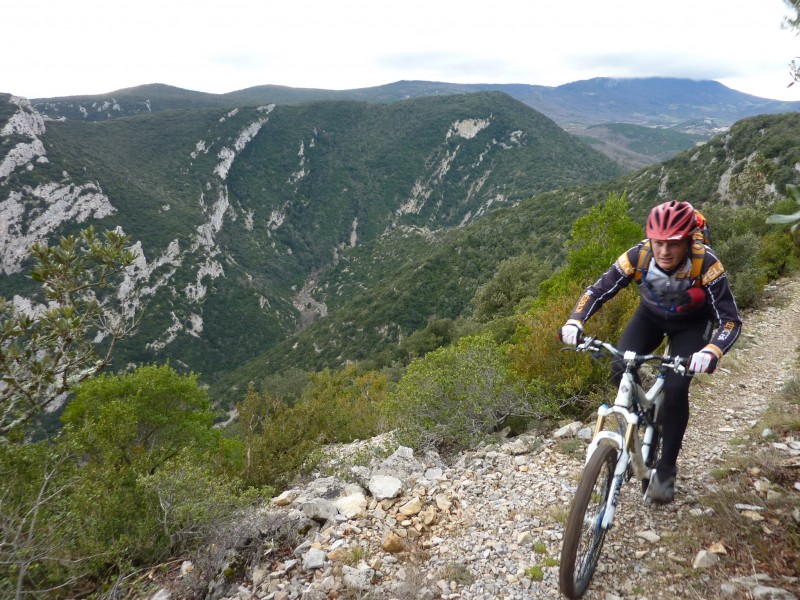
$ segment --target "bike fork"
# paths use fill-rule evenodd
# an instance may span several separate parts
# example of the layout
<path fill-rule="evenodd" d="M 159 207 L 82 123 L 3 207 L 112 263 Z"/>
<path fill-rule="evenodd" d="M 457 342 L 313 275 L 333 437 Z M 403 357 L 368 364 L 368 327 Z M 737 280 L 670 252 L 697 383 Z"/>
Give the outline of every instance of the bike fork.
<path fill-rule="evenodd" d="M 627 450 L 620 448 L 620 456 L 617 462 L 605 509 L 601 525 L 603 529 L 609 529 L 612 527 L 622 485 L 624 480 L 624 476 L 628 466 L 629 458 Z"/>

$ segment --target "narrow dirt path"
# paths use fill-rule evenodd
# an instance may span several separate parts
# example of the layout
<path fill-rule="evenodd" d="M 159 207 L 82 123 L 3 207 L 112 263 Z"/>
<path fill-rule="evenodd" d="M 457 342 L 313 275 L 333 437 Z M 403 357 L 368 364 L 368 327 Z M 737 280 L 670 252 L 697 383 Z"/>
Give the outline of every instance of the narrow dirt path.
<path fill-rule="evenodd" d="M 712 581 L 715 574 L 691 570 L 694 556 L 679 556 L 669 549 L 668 538 L 687 533 L 687 521 L 696 517 L 705 509 L 696 501 L 715 487 L 712 473 L 734 449 L 731 442 L 744 436 L 746 431 L 754 425 L 792 372 L 800 345 L 800 280 L 795 278 L 771 287 L 767 307 L 744 316 L 743 336 L 714 376 L 705 376 L 694 384 L 691 393 L 691 417 L 679 462 L 679 471 L 675 502 L 665 507 L 644 506 L 634 486 L 628 485 L 621 500 L 623 504 L 614 529 L 609 533 L 599 569 L 585 598 L 589 599 L 632 598 L 700 598 L 747 597 L 725 595 L 720 590 L 721 581 Z"/>

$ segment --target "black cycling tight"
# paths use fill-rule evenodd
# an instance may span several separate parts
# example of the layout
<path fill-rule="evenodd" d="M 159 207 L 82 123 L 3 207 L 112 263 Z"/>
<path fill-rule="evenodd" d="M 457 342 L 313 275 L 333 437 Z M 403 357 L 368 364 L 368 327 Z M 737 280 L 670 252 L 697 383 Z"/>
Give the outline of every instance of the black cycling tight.
<path fill-rule="evenodd" d="M 712 323 L 708 314 L 683 320 L 668 320 L 656 315 L 641 304 L 624 331 L 617 345 L 620 350 L 631 350 L 640 354 L 652 353 L 661 343 L 666 335 L 671 341 L 670 355 L 687 357 L 703 348 L 711 337 Z M 666 474 L 674 469 L 689 419 L 689 388 L 692 378 L 669 371 L 666 377 L 664 391 L 664 405 L 661 412 L 663 418 L 662 441 L 662 456 L 658 466 L 659 472 Z M 613 381 L 618 386 L 625 365 L 619 360 L 615 360 L 613 367 Z"/>

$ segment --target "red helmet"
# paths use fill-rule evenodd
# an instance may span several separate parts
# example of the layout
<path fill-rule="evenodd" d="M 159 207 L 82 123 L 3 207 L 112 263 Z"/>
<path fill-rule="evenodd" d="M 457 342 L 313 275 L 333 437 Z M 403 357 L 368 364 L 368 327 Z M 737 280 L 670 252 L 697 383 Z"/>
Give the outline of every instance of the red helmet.
<path fill-rule="evenodd" d="M 691 203 L 673 200 L 654 207 L 649 214 L 646 225 L 646 235 L 649 239 L 664 240 L 680 240 L 690 237 L 697 227 L 695 211 Z"/>

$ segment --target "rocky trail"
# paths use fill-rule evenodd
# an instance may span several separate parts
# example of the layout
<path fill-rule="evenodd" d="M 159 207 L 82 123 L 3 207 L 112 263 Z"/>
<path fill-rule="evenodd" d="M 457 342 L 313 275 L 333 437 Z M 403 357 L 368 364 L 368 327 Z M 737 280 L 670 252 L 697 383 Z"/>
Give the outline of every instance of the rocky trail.
<path fill-rule="evenodd" d="M 205 597 L 243 600 L 412 599 L 514 600 L 559 598 L 558 569 L 563 525 L 579 477 L 593 423 L 574 423 L 545 436 L 529 434 L 463 454 L 452 464 L 446 464 L 436 455 L 417 456 L 384 437 L 340 448 L 317 478 L 284 492 L 254 516 L 262 547 L 236 580 L 219 575 Z M 614 528 L 607 535 L 600 564 L 585 596 L 589 600 L 679 598 L 796 599 L 800 585 L 798 578 L 726 563 L 725 548 L 738 533 L 733 531 L 715 547 L 687 550 L 692 524 L 709 515 L 710 509 L 700 500 L 719 487 L 713 473 L 733 454 L 752 451 L 736 442 L 747 437 L 796 367 L 800 342 L 800 280 L 795 278 L 771 287 L 765 308 L 745 315 L 744 335 L 716 373 L 693 384 L 689 427 L 680 459 L 675 502 L 664 507 L 643 505 L 637 481 L 624 485 Z M 757 442 L 777 459 L 800 464 L 800 438 Z M 181 597 L 180 577 L 157 592 L 158 600 Z M 794 487 L 787 494 L 800 508 L 800 469 L 793 469 Z M 365 455 L 389 450 L 362 467 Z M 734 510 L 749 510 L 756 520 L 758 507 L 730 507 Z M 185 576 L 196 566 L 187 562 L 181 569 Z"/>

